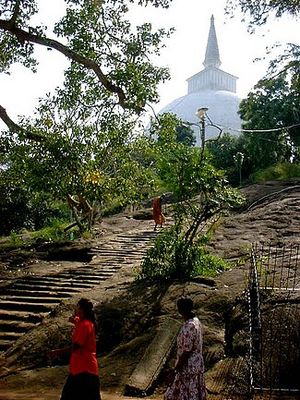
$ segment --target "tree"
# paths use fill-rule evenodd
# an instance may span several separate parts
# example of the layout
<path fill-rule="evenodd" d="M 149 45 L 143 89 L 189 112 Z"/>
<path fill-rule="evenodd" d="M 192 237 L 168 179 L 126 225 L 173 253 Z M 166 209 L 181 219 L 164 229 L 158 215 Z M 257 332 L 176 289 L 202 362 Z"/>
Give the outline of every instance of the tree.
<path fill-rule="evenodd" d="M 177 141 L 185 144 L 190 146 L 194 146 L 196 142 L 196 138 L 193 129 L 189 126 L 182 124 L 176 128 L 177 137 Z"/>
<path fill-rule="evenodd" d="M 266 77 L 266 81 L 272 82 L 272 79 L 279 82 L 283 79 L 286 90 L 285 95 L 283 98 L 282 112 L 280 116 L 286 125 L 298 125 L 300 120 L 300 113 L 299 109 L 300 99 L 300 46 L 295 44 L 289 43 L 283 53 L 271 61 L 269 67 L 268 72 Z M 296 126 L 289 128 L 288 133 L 292 141 L 295 146 L 300 146 L 300 136 L 299 134 L 300 130 L 299 126 Z"/>
<path fill-rule="evenodd" d="M 167 230 L 157 238 L 154 248 L 150 250 L 142 265 L 141 278 L 186 278 L 194 274 L 211 273 L 222 269 L 224 262 L 210 255 L 205 248 L 208 233 L 214 224 L 214 218 L 230 208 L 243 203 L 240 194 L 229 186 L 223 172 L 214 168 L 210 162 L 206 152 L 203 154 L 200 148 L 187 145 L 177 141 L 177 128 L 182 123 L 173 114 L 164 114 L 152 124 L 151 130 L 156 133 L 158 139 L 155 144 L 154 159 L 154 168 L 167 190 L 172 191 L 175 201 L 173 208 L 174 226 Z"/>
<path fill-rule="evenodd" d="M 8 176 L 14 177 L 16 186 L 24 188 L 29 197 L 44 190 L 54 198 L 65 199 L 68 194 L 82 193 L 98 203 L 102 209 L 109 204 L 116 205 L 138 202 L 147 195 L 154 185 L 153 174 L 135 159 L 136 147 L 134 134 L 139 128 L 139 119 L 147 102 L 158 102 L 157 84 L 169 77 L 167 69 L 154 66 L 151 60 L 152 55 L 158 55 L 165 39 L 171 33 L 161 29 L 155 32 L 148 23 L 133 28 L 127 18 L 129 6 L 134 3 L 142 7 L 152 4 L 157 7 L 168 7 L 169 0 L 111 0 L 104 2 L 100 0 L 66 0 L 66 13 L 55 25 L 52 35 L 46 36 L 47 22 L 39 26 L 32 24 L 32 17 L 38 12 L 38 2 L 26 0 L 0 0 L 0 72 L 9 74 L 11 66 L 17 61 L 35 72 L 38 62 L 34 57 L 34 46 L 40 45 L 61 53 L 71 61 L 65 72 L 65 80 L 62 88 L 57 88 L 53 96 L 48 95 L 41 99 L 34 116 L 21 118 L 16 122 L 11 119 L 4 107 L 0 104 L 0 117 L 9 128 L 0 135 L 1 164 L 5 166 L 0 177 L 4 183 Z"/>
<path fill-rule="evenodd" d="M 300 127 L 295 126 L 294 128 L 284 129 L 286 127 L 299 124 L 300 88 L 298 74 L 294 73 L 291 79 L 287 72 L 273 78 L 267 78 L 259 81 L 252 92 L 250 92 L 247 98 L 241 102 L 240 109 L 241 118 L 246 121 L 243 125 L 244 129 L 267 130 L 267 132 L 243 132 L 244 143 L 248 158 L 252 161 L 253 170 L 265 168 L 278 162 L 289 161 L 295 151 L 292 149 L 299 145 L 299 139 Z"/>
<path fill-rule="evenodd" d="M 225 132 L 218 140 L 212 140 L 207 142 L 207 148 L 212 157 L 211 161 L 215 168 L 224 170 L 226 176 L 231 184 L 235 185 L 239 184 L 239 172 L 235 160 L 237 153 L 244 151 L 242 136 L 235 136 Z"/>
<path fill-rule="evenodd" d="M 240 107 L 240 115 L 245 122 L 243 128 L 251 130 L 266 130 L 270 132 L 244 132 L 243 137 L 245 152 L 245 166 L 249 173 L 261 168 L 265 168 L 278 162 L 288 161 L 293 157 L 294 162 L 299 158 L 300 132 L 299 96 L 300 90 L 300 45 L 289 43 L 281 54 L 271 60 L 266 76 L 260 80 L 249 94 L 247 99 L 243 100 Z M 233 13 L 236 8 L 240 8 L 243 14 L 249 14 L 249 26 L 253 32 L 256 26 L 264 25 L 271 16 L 282 17 L 285 13 L 299 18 L 300 10 L 300 0 L 261 0 L 257 1 L 243 0 L 227 0 L 227 13 Z M 288 126 L 288 129 L 281 129 Z"/>
<path fill-rule="evenodd" d="M 37 1 L 21 0 L 0 0 L 0 38 L 1 58 L 0 71 L 8 73 L 12 64 L 18 62 L 35 71 L 37 66 L 37 61 L 34 57 L 34 45 L 40 45 L 45 46 L 49 49 L 58 51 L 71 60 L 70 66 L 66 72 L 66 78 L 65 87 L 69 89 L 64 98 L 70 104 L 81 90 L 98 90 L 104 102 L 109 98 L 111 105 L 131 110 L 139 115 L 147 102 L 154 102 L 158 100 L 157 85 L 159 81 L 164 80 L 168 77 L 167 69 L 155 67 L 150 61 L 149 57 L 153 54 L 159 54 L 163 39 L 170 34 L 163 29 L 153 33 L 150 23 L 138 26 L 135 33 L 126 17 L 130 3 L 135 1 L 128 0 L 127 4 L 120 0 L 111 1 L 73 0 L 66 0 L 66 14 L 55 24 L 53 32 L 56 38 L 46 37 L 47 24 L 39 25 L 31 25 L 31 19 L 38 10 Z M 12 132 L 16 132 L 24 135 L 29 139 L 38 139 L 42 141 L 41 134 L 33 133 L 30 129 L 26 129 L 15 122 L 6 114 L 5 107 L 0 105 L 0 117 Z M 142 6 L 152 3 L 157 7 L 168 7 L 169 0 L 140 0 L 135 2 Z"/>
<path fill-rule="evenodd" d="M 250 17 L 250 25 L 252 26 L 265 24 L 272 14 L 276 13 L 275 14 L 276 17 L 280 17 L 285 14 L 289 14 L 295 16 L 299 16 L 300 10 L 300 0 L 259 0 L 255 1 L 249 0 L 228 0 L 226 9 L 228 13 L 232 13 L 238 6 L 241 9 L 242 13 L 246 14 L 248 13 Z"/>
<path fill-rule="evenodd" d="M 152 143 L 152 151 L 153 167 L 161 180 L 165 190 L 172 191 L 177 201 L 181 201 L 185 196 L 195 194 L 193 190 L 193 182 L 196 178 L 195 173 L 199 164 L 199 149 L 191 146 L 190 140 L 178 140 L 178 132 L 182 132 L 182 122 L 175 114 L 169 113 L 165 113 L 152 122 L 149 135 L 153 135 L 155 139 Z M 189 128 L 183 132 L 191 132 Z"/>
<path fill-rule="evenodd" d="M 104 120 L 103 114 L 97 115 L 97 107 L 93 107 L 87 114 L 81 98 L 69 110 L 64 103 L 64 108 L 60 108 L 60 103 L 56 97 L 40 101 L 38 116 L 30 125 L 37 131 L 43 130 L 43 142 L 37 142 L 18 138 L 12 141 L 9 134 L 0 140 L 6 150 L 1 162 L 7 166 L 0 178 L 3 183 L 6 176 L 11 178 L 5 181 L 14 182 L 14 186 L 22 186 L 28 195 L 34 197 L 36 193 L 48 192 L 54 199 L 66 200 L 68 196 L 80 194 L 96 205 L 99 213 L 108 207 L 118 207 L 133 203 L 137 203 L 149 196 L 155 184 L 151 170 L 139 162 L 135 156 L 137 149 L 140 145 L 139 141 L 135 139 L 132 132 L 136 124 L 134 119 L 129 118 L 131 112 L 127 110 L 121 115 L 112 112 L 107 114 Z"/>

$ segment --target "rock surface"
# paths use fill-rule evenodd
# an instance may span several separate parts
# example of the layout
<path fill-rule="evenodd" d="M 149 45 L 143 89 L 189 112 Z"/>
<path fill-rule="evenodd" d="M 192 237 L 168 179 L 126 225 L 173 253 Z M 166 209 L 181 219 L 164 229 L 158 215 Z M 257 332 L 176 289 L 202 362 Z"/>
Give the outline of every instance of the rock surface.
<path fill-rule="evenodd" d="M 300 216 L 300 189 L 297 181 L 291 182 L 271 182 L 264 185 L 251 186 L 243 190 L 247 198 L 247 206 L 243 211 L 234 213 L 223 219 L 216 229 L 210 247 L 213 252 L 232 262 L 232 268 L 211 280 L 200 279 L 183 283 L 175 282 L 155 285 L 134 281 L 140 258 L 128 263 L 120 262 L 121 268 L 104 282 L 85 291 L 83 295 L 92 299 L 96 305 L 96 309 L 99 322 L 99 359 L 103 391 L 115 390 L 120 394 L 133 370 L 153 338 L 161 320 L 166 316 L 180 320 L 176 311 L 175 302 L 181 295 L 190 295 L 194 300 L 196 312 L 201 319 L 204 329 L 204 353 L 207 371 L 207 384 L 211 397 L 221 398 L 220 393 L 230 386 L 229 370 L 242 372 L 244 367 L 243 360 L 246 339 L 244 336 L 246 320 L 243 305 L 243 293 L 247 280 L 249 266 L 247 260 L 252 242 L 271 243 L 277 246 L 299 244 Z M 62 385 L 67 373 L 66 366 L 50 367 L 47 357 L 48 349 L 69 343 L 69 338 L 71 327 L 66 321 L 74 306 L 83 293 L 79 292 L 70 298 L 63 300 L 39 325 L 17 340 L 15 344 L 7 353 L 5 362 L 2 362 L 2 376 L 0 390 L 0 399 L 5 394 L 7 399 L 17 399 L 17 392 L 22 381 L 23 389 L 28 394 L 32 387 L 39 388 L 46 393 L 38 399 L 51 400 L 52 392 L 57 394 Z M 101 228 L 102 234 L 87 244 L 89 248 L 106 245 L 112 249 L 120 248 L 120 243 L 114 241 L 117 235 L 123 235 L 132 232 L 153 232 L 153 223 L 147 219 L 139 219 L 143 213 L 139 212 L 138 220 L 122 215 L 105 220 Z M 25 276 L 58 273 L 70 268 L 78 268 L 83 264 L 78 261 L 46 261 L 35 258 L 16 269 L 15 265 L 10 266 L 9 258 L 2 257 L 2 268 L 0 272 L 7 284 Z M 238 361 L 224 364 L 224 354 L 236 357 Z M 158 381 L 158 394 L 164 390 L 164 373 Z M 26 371 L 11 375 L 9 373 L 26 367 Z M 240 379 L 240 389 L 244 389 L 245 379 Z M 166 369 L 166 372 L 174 360 L 174 352 Z M 66 364 L 68 360 L 58 360 L 60 364 Z M 12 397 L 15 390 L 16 397 Z M 30 371 L 30 367 L 36 368 Z"/>

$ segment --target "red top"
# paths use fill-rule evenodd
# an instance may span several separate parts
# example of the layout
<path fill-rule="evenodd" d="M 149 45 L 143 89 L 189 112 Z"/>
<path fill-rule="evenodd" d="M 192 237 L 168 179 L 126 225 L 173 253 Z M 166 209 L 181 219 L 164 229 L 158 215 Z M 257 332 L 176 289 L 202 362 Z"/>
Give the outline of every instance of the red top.
<path fill-rule="evenodd" d="M 86 372 L 91 374 L 98 375 L 98 364 L 96 356 L 96 341 L 94 324 L 90 321 L 85 319 L 86 320 L 80 320 L 75 322 L 75 328 L 72 337 L 72 343 L 80 345 L 80 348 L 76 350 L 72 350 L 69 369 L 70 374 L 74 375 Z"/>

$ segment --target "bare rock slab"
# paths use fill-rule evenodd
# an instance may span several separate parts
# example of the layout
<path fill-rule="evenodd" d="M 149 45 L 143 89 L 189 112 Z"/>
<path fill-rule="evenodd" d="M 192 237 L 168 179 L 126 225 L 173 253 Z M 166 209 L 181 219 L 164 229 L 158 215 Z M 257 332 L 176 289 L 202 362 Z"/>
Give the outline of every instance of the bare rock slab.
<path fill-rule="evenodd" d="M 146 394 L 150 392 L 159 374 L 167 360 L 171 351 L 182 323 L 172 318 L 166 318 L 158 329 L 157 333 L 147 349 L 146 350 L 142 358 L 134 370 L 126 386 L 127 391 L 132 392 L 136 392 L 142 394 Z"/>

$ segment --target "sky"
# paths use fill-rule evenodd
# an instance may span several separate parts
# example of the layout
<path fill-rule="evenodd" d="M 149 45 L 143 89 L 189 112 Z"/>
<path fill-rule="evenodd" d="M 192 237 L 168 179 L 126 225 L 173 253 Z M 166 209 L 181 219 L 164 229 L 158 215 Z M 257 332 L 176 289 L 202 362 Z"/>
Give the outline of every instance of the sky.
<path fill-rule="evenodd" d="M 154 28 L 166 28 L 175 27 L 176 31 L 166 42 L 166 47 L 159 58 L 154 61 L 159 65 L 169 67 L 171 75 L 171 80 L 159 86 L 161 100 L 154 108 L 156 112 L 173 100 L 187 93 L 187 86 L 186 79 L 202 70 L 210 23 L 210 16 L 214 15 L 222 69 L 227 72 L 239 77 L 237 85 L 237 94 L 242 98 L 246 97 L 248 93 L 258 80 L 265 74 L 268 64 L 267 59 L 254 63 L 254 59 L 266 56 L 266 48 L 277 42 L 284 44 L 288 42 L 300 44 L 300 35 L 299 22 L 291 17 L 284 17 L 278 20 L 272 18 L 266 26 L 257 28 L 255 34 L 249 34 L 246 22 L 241 22 L 242 16 L 238 14 L 232 19 L 225 15 L 224 8 L 227 0 L 173 0 L 169 9 L 165 10 L 160 9 L 135 7 L 130 11 L 130 18 L 135 25 L 145 22 L 151 22 Z M 14 119 L 19 115 L 30 115 L 33 111 L 39 97 L 54 90 L 56 86 L 61 85 L 63 81 L 63 69 L 69 64 L 65 57 L 54 51 L 48 51 L 40 46 L 36 46 L 36 54 L 39 60 L 38 72 L 34 74 L 24 67 L 17 65 L 13 67 L 10 76 L 0 74 L 0 103 Z M 38 23 L 44 16 L 51 25 L 63 14 L 63 0 L 39 0 L 41 11 L 39 15 L 35 17 Z M 5 126 L 0 121 L 0 129 Z M 50 37 L 51 29 L 47 31 Z"/>

